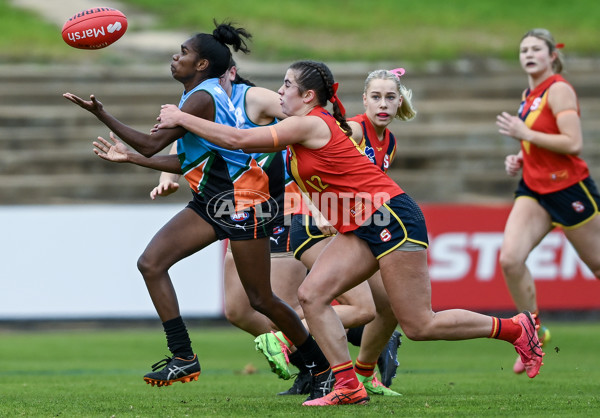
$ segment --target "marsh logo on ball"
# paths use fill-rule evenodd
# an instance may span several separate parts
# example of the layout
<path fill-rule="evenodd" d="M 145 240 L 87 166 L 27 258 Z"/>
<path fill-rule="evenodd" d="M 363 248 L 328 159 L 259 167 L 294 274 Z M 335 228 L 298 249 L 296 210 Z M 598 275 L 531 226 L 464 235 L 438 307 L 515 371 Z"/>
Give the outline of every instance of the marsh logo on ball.
<path fill-rule="evenodd" d="M 76 14 L 67 20 L 62 29 L 62 39 L 70 46 L 80 49 L 99 49 L 104 48 L 112 44 L 122 37 L 127 29 L 127 19 L 123 13 L 118 10 L 107 7 L 98 7 L 96 8 L 88 9 Z"/>

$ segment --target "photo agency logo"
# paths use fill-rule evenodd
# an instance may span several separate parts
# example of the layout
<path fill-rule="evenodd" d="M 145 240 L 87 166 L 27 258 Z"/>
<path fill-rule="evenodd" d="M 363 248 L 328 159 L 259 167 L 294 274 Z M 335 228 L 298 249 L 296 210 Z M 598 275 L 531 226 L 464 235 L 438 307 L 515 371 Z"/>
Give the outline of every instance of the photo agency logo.
<path fill-rule="evenodd" d="M 259 226 L 269 222 L 280 214 L 280 207 L 276 200 L 266 193 L 256 190 L 246 189 L 244 190 L 231 190 L 222 192 L 212 198 L 208 203 L 208 214 L 213 221 L 222 226 L 230 228 L 240 228 L 245 229 L 246 226 Z"/>
<path fill-rule="evenodd" d="M 359 225 L 368 226 L 372 224 L 376 226 L 386 226 L 390 224 L 392 214 L 383 205 L 391 199 L 390 195 L 385 192 L 378 192 L 373 194 L 364 192 L 354 193 L 346 193 L 342 192 L 336 193 L 324 192 L 322 193 L 311 193 L 309 197 L 322 214 L 327 218 L 328 222 L 334 225 L 339 224 L 344 226 L 353 225 Z M 379 209 L 374 211 L 374 207 Z"/>

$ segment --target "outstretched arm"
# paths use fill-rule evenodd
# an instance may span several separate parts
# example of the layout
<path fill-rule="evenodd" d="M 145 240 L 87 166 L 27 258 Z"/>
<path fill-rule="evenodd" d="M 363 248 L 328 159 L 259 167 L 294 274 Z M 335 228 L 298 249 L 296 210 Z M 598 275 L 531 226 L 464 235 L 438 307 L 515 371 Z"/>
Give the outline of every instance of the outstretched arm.
<path fill-rule="evenodd" d="M 181 174 L 181 167 L 177 155 L 156 155 L 152 157 L 146 157 L 137 152 L 131 150 L 110 132 L 110 138 L 112 142 L 101 137 L 98 137 L 98 141 L 93 142 L 94 148 L 94 153 L 104 160 L 121 163 L 130 163 L 141 166 L 167 172 Z"/>
<path fill-rule="evenodd" d="M 62 96 L 93 114 L 95 116 L 122 140 L 144 156 L 149 157 L 157 153 L 183 135 L 185 131 L 181 128 L 170 130 L 159 130 L 153 133 L 152 135 L 140 132 L 126 125 L 107 112 L 104 108 L 103 104 L 93 95 L 90 96 L 90 100 L 85 100 L 71 93 L 66 93 Z"/>
<path fill-rule="evenodd" d="M 291 116 L 275 125 L 248 129 L 240 129 L 219 124 L 195 117 L 180 110 L 175 105 L 162 105 L 160 115 L 157 119 L 159 128 L 167 128 L 175 126 L 182 126 L 187 130 L 205 138 L 216 145 L 232 150 L 241 149 L 248 152 L 272 152 L 282 150 L 285 146 L 299 143 L 309 148 L 319 148 L 327 144 L 331 137 L 331 133 L 328 126 L 321 118 L 314 116 Z"/>

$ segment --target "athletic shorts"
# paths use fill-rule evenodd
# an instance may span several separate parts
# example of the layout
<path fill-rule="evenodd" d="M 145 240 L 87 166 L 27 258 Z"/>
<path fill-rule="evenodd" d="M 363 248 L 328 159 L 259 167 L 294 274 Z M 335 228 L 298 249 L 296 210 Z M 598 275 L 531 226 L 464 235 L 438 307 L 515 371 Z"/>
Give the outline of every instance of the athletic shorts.
<path fill-rule="evenodd" d="M 394 197 L 384 204 L 363 224 L 351 232 L 367 243 L 373 255 L 378 259 L 395 250 L 408 251 L 419 251 L 427 249 L 428 245 L 427 229 L 424 216 L 420 208 L 412 198 L 405 193 Z"/>
<path fill-rule="evenodd" d="M 209 206 L 199 194 L 193 192 L 193 200 L 188 203 L 187 207 L 193 210 L 212 226 L 219 240 L 227 239 L 235 241 L 258 239 L 272 236 L 275 225 L 283 225 L 283 215 L 282 210 L 274 214 L 270 213 L 271 207 L 268 202 L 255 206 L 234 214 L 223 213 L 213 209 L 209 211 Z M 260 216 L 257 214 L 265 214 Z"/>
<path fill-rule="evenodd" d="M 276 226 L 273 230 L 273 234 L 270 238 L 270 252 L 271 258 L 283 258 L 292 257 L 292 252 L 290 248 L 289 235 L 289 226 Z M 228 242 L 227 248 L 227 252 L 231 252 L 231 248 Z"/>
<path fill-rule="evenodd" d="M 600 197 L 595 183 L 591 177 L 587 178 L 565 189 L 559 191 L 546 194 L 540 194 L 530 189 L 521 178 L 515 193 L 515 199 L 522 197 L 527 197 L 535 199 L 549 214 L 553 225 L 561 227 L 565 229 L 573 229 L 583 224 L 591 219 L 598 214 L 598 208 L 600 204 Z"/>
<path fill-rule="evenodd" d="M 272 234 L 270 237 L 270 249 L 272 257 L 278 257 L 291 256 L 292 253 L 290 239 L 290 226 L 284 225 L 278 225 L 273 228 Z"/>
<path fill-rule="evenodd" d="M 303 253 L 322 240 L 326 238 L 316 225 L 312 216 L 305 214 L 294 214 L 292 217 L 290 229 L 290 244 L 293 254 L 296 259 L 300 260 Z"/>

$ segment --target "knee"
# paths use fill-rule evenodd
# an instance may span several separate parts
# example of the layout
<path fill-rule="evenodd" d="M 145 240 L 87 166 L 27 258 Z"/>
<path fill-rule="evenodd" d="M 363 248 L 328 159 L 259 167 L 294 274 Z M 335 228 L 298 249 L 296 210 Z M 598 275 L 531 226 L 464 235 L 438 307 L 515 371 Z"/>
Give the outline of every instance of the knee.
<path fill-rule="evenodd" d="M 405 336 L 409 339 L 415 341 L 426 341 L 431 340 L 431 324 L 424 320 L 414 320 L 410 321 L 402 321 L 400 325 Z"/>
<path fill-rule="evenodd" d="M 251 308 L 260 313 L 261 313 L 269 318 L 275 296 L 273 294 L 271 298 L 261 297 L 257 295 L 248 295 Z"/>
<path fill-rule="evenodd" d="M 297 294 L 299 303 L 303 310 L 308 306 L 314 304 L 319 303 L 323 295 L 316 292 L 309 286 L 302 284 L 299 288 Z"/>
<path fill-rule="evenodd" d="M 514 254 L 509 251 L 501 251 L 499 258 L 499 263 L 504 274 L 508 278 L 512 276 L 517 274 L 525 265 L 525 259 Z"/>
<path fill-rule="evenodd" d="M 144 253 L 138 259 L 137 263 L 137 267 L 140 272 L 145 279 L 150 276 L 157 270 L 155 262 L 149 257 Z"/>
<path fill-rule="evenodd" d="M 402 326 L 402 331 L 407 338 L 413 341 L 424 341 L 428 340 L 427 334 L 423 328 L 417 326 L 407 325 Z"/>
<path fill-rule="evenodd" d="M 371 307 L 361 307 L 358 312 L 357 317 L 359 324 L 364 325 L 374 320 L 377 314 L 374 305 L 371 309 Z"/>
<path fill-rule="evenodd" d="M 246 317 L 245 312 L 237 306 L 233 304 L 226 303 L 224 309 L 224 314 L 228 322 L 237 327 L 239 327 L 238 325 L 242 323 L 242 320 Z"/>

